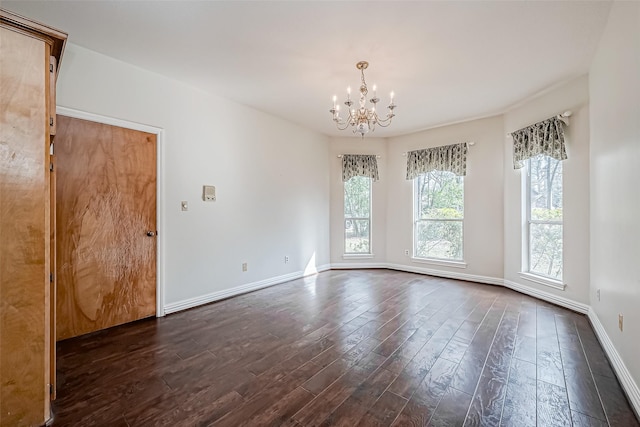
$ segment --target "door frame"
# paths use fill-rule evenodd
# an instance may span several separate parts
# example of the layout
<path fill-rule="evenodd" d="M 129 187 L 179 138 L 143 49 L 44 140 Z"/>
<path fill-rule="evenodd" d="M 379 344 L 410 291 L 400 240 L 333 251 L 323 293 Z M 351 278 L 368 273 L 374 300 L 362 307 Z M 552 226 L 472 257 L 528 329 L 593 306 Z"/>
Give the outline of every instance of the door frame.
<path fill-rule="evenodd" d="M 87 112 L 65 107 L 57 106 L 56 113 L 67 117 L 85 120 L 124 128 L 148 133 L 156 135 L 156 226 L 157 230 L 156 279 L 156 317 L 163 317 L 165 314 L 164 299 L 164 239 L 165 232 L 163 203 L 164 199 L 164 177 L 163 173 L 164 159 L 164 129 L 157 127 Z M 54 153 L 55 151 L 55 138 L 54 140 Z"/>

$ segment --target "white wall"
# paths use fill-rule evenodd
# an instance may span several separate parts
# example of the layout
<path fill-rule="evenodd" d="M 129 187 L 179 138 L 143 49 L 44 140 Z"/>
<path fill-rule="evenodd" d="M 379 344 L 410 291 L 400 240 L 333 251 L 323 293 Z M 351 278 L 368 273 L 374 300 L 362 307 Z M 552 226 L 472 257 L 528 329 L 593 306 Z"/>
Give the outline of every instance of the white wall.
<path fill-rule="evenodd" d="M 504 131 L 501 136 L 504 143 L 504 253 L 504 279 L 517 284 L 587 304 L 589 300 L 589 110 L 588 76 L 583 76 L 570 81 L 520 105 L 504 114 Z M 564 221 L 563 234 L 563 281 L 566 285 L 565 291 L 559 290 L 521 278 L 519 274 L 522 270 L 522 253 L 523 215 L 521 203 L 522 199 L 522 170 L 515 170 L 513 166 L 513 140 L 505 134 L 561 113 L 570 109 L 573 113 L 565 133 L 568 159 L 563 162 L 563 217 Z"/>
<path fill-rule="evenodd" d="M 165 184 L 162 209 L 165 221 L 165 303 L 170 304 L 243 285 L 305 270 L 310 261 L 321 267 L 329 262 L 329 161 L 328 138 L 272 116 L 221 98 L 204 93 L 194 88 L 69 43 L 62 64 L 58 85 L 58 105 L 66 107 L 158 127 L 165 129 L 163 179 Z M 216 185 L 218 201 L 207 204 L 200 199 L 203 184 Z M 189 201 L 189 212 L 181 212 L 181 200 Z M 248 262 L 248 271 L 243 273 L 240 266 L 244 262 Z M 284 255 L 290 256 L 290 263 L 284 264 Z"/>
<path fill-rule="evenodd" d="M 501 145 L 503 128 L 501 116 L 477 120 L 436 128 L 413 134 L 390 138 L 387 147 L 388 159 L 388 196 L 387 261 L 392 264 L 479 276 L 491 279 L 501 278 L 503 269 L 502 228 L 503 199 L 502 186 L 502 172 L 503 156 Z M 407 249 L 411 255 L 413 251 L 413 190 L 412 181 L 406 180 L 406 152 L 413 150 L 453 144 L 462 142 L 475 142 L 468 148 L 467 165 L 467 174 L 464 179 L 464 261 L 467 265 L 465 269 L 417 262 L 404 254 Z"/>
<path fill-rule="evenodd" d="M 591 66 L 589 78 L 591 123 L 591 227 L 591 304 L 597 316 L 631 374 L 636 384 L 640 384 L 640 161 L 640 2 L 615 2 L 611 10 L 608 23 Z M 618 314 L 624 314 L 624 333 L 618 329 Z M 601 301 L 596 298 L 596 290 L 601 288 Z"/>
<path fill-rule="evenodd" d="M 387 163 L 386 139 L 369 137 L 363 138 L 347 138 L 331 138 L 330 153 L 331 229 L 331 261 L 332 265 L 340 264 L 354 266 L 366 264 L 386 262 L 387 187 L 386 189 L 387 177 L 386 161 Z M 371 240 L 371 247 L 372 257 L 351 257 L 344 255 L 344 185 L 342 181 L 342 160 L 336 156 L 344 154 L 370 154 L 380 156 L 377 160 L 380 179 L 372 184 Z"/>

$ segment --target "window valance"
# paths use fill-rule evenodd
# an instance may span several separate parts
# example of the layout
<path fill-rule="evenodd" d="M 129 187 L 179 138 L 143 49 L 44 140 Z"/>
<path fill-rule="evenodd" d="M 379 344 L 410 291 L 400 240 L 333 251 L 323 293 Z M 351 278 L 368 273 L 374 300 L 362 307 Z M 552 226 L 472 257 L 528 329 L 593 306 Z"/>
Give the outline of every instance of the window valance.
<path fill-rule="evenodd" d="M 378 168 L 376 155 L 362 155 L 346 154 L 342 156 L 342 179 L 344 183 L 353 177 L 358 176 L 362 176 L 370 178 L 375 181 L 379 180 Z"/>
<path fill-rule="evenodd" d="M 406 179 L 411 180 L 421 175 L 435 170 L 448 171 L 460 176 L 466 176 L 467 142 L 450 145 L 412 151 L 407 153 L 407 168 Z"/>
<path fill-rule="evenodd" d="M 567 159 L 564 136 L 564 121 L 558 117 L 554 117 L 511 133 L 514 143 L 514 150 L 513 154 L 514 164 L 514 169 L 521 169 L 524 165 L 524 161 L 538 155 L 546 155 L 560 161 Z"/>

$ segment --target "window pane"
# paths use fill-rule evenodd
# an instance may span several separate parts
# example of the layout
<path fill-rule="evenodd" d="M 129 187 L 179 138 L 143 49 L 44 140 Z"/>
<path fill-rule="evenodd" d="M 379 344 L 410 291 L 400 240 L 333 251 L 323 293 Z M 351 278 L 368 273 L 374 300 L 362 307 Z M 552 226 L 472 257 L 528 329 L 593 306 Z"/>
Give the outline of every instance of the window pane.
<path fill-rule="evenodd" d="M 345 219 L 345 253 L 370 253 L 370 224 L 369 220 L 363 220 Z"/>
<path fill-rule="evenodd" d="M 416 224 L 416 256 L 426 258 L 438 258 L 445 259 L 462 260 L 463 225 L 463 221 L 445 221 L 429 220 L 427 221 L 418 221 Z"/>
<path fill-rule="evenodd" d="M 367 177 L 362 177 L 358 176 L 350 179 L 344 183 L 345 195 L 344 205 L 345 213 L 345 218 L 370 218 L 370 193 L 371 179 Z"/>
<path fill-rule="evenodd" d="M 563 173 L 562 162 L 549 157 L 540 155 L 530 159 L 530 166 L 529 170 L 530 178 L 530 196 L 531 220 L 549 220 L 562 221 L 562 177 Z"/>
<path fill-rule="evenodd" d="M 562 225 L 554 224 L 541 224 L 531 223 L 530 228 L 530 272 L 546 276 L 558 280 L 562 280 L 562 270 L 563 266 L 562 251 Z"/>
<path fill-rule="evenodd" d="M 417 204 L 418 210 L 417 214 L 419 219 L 462 219 L 464 206 L 463 177 L 460 177 L 450 172 L 438 171 L 433 171 L 429 173 L 416 178 L 418 187 L 417 191 L 418 202 Z"/>

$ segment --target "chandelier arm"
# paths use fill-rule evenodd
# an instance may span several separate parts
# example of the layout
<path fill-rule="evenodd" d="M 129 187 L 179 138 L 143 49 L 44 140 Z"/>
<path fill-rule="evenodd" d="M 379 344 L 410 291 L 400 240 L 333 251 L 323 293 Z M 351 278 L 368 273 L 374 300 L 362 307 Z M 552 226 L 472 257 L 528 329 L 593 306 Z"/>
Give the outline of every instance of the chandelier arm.
<path fill-rule="evenodd" d="M 336 120 L 336 125 L 337 129 L 342 131 L 343 130 L 347 129 L 350 125 L 350 122 L 346 122 L 344 123 L 344 127 L 341 127 L 339 123 Z"/>
<path fill-rule="evenodd" d="M 381 127 L 385 128 L 389 126 L 391 123 L 391 122 L 389 119 L 388 121 L 382 122 L 377 122 L 377 124 Z"/>
<path fill-rule="evenodd" d="M 378 118 L 377 122 L 382 123 L 386 123 L 391 122 L 392 117 L 388 117 L 383 119 L 378 117 Z"/>

